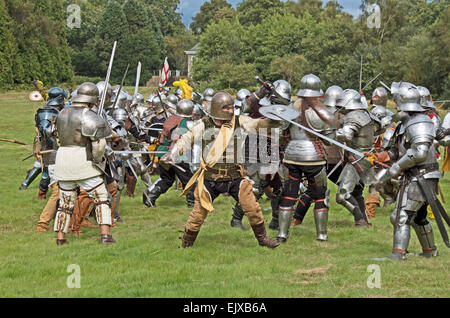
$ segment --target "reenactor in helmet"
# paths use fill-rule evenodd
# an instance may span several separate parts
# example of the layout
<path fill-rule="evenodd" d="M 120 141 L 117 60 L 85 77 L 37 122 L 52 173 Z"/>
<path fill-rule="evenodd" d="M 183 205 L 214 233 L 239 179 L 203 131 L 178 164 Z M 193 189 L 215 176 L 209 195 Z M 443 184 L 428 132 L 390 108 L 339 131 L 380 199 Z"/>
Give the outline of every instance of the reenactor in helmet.
<path fill-rule="evenodd" d="M 49 153 L 41 155 L 37 154 L 41 151 L 56 149 L 57 143 L 54 133 L 54 125 L 55 119 L 60 110 L 65 107 L 65 101 L 68 97 L 68 93 L 63 89 L 58 87 L 54 87 L 48 90 L 48 100 L 42 109 L 38 109 L 35 116 L 35 124 L 37 136 L 36 136 L 34 144 L 34 151 L 37 156 L 36 160 L 32 169 L 29 170 L 25 179 L 19 188 L 21 190 L 25 190 L 36 179 L 38 175 L 42 173 L 38 193 L 38 199 L 45 200 L 50 183 L 50 178 L 48 169 L 49 161 L 54 161 L 54 154 Z"/>
<path fill-rule="evenodd" d="M 342 163 L 343 155 L 342 149 L 336 145 L 324 143 L 323 146 L 327 155 L 326 158 L 327 163 L 326 166 L 326 172 L 329 180 L 336 184 L 343 167 Z M 339 86 L 333 85 L 326 90 L 322 103 L 327 106 L 327 108 L 334 117 L 335 129 L 339 129 L 343 116 L 336 107 L 336 105 L 340 98 L 344 90 Z M 303 220 L 311 205 L 314 201 L 310 199 L 306 194 L 305 197 L 301 198 L 297 205 L 295 213 L 294 213 L 291 225 L 296 226 L 302 224 Z M 300 183 L 300 192 L 305 193 L 306 187 L 304 183 Z M 360 185 L 355 186 L 360 188 Z"/>
<path fill-rule="evenodd" d="M 157 199 L 171 187 L 175 181 L 175 177 L 178 177 L 182 184 L 183 188 L 185 187 L 192 176 L 193 175 L 190 169 L 188 157 L 184 158 L 183 157 L 178 159 L 177 165 L 169 165 L 163 162 L 159 161 L 159 166 L 160 178 L 143 194 L 143 202 L 148 206 L 154 207 Z M 168 151 L 180 138 L 184 134 L 188 131 L 188 123 L 191 119 L 193 114 L 194 106 L 193 102 L 187 99 L 183 99 L 177 103 L 177 111 L 175 115 L 170 117 L 164 124 L 160 139 L 160 145 L 157 151 Z M 193 193 L 194 189 L 191 189 L 186 198 L 188 207 L 193 207 L 194 203 L 194 197 Z"/>
<path fill-rule="evenodd" d="M 386 152 L 394 163 L 389 169 L 384 169 L 377 173 L 375 180 L 378 184 L 382 184 L 391 179 L 402 176 L 403 181 L 398 192 L 395 208 L 391 216 L 391 222 L 394 227 L 394 239 L 392 252 L 390 256 L 379 260 L 406 260 L 406 255 L 410 240 L 410 227 L 412 226 L 417 235 L 422 251 L 420 255 L 428 258 L 438 256 L 438 252 L 434 240 L 433 228 L 427 219 L 427 205 L 437 201 L 437 183 L 442 176 L 437 161 L 435 148 L 433 145 L 435 134 L 433 121 L 426 114 L 426 110 L 421 104 L 421 96 L 417 87 L 409 83 L 393 83 L 391 88 L 397 108 L 396 118 L 399 122 L 393 138 L 394 142 Z M 437 213 L 446 213 L 443 209 Z"/>
<path fill-rule="evenodd" d="M 213 96 L 209 113 L 209 117 L 205 117 L 187 132 L 173 145 L 168 153 L 162 157 L 161 161 L 170 164 L 174 164 L 179 156 L 185 154 L 192 149 L 193 144 L 197 141 L 202 141 L 202 161 L 199 169 L 185 187 L 184 194 L 188 193 L 197 182 L 194 194 L 195 198 L 195 204 L 186 224 L 182 240 L 182 247 L 185 248 L 193 245 L 208 213 L 214 210 L 212 203 L 220 194 L 228 193 L 239 203 L 248 218 L 259 245 L 274 248 L 280 244 L 272 238 L 267 237 L 264 219 L 259 205 L 253 193 L 251 182 L 245 178 L 245 172 L 241 165 L 243 158 L 239 158 L 238 149 L 242 149 L 240 133 L 253 129 L 277 127 L 280 123 L 269 119 L 253 119 L 247 116 L 234 116 L 234 99 L 228 92 L 220 91 Z"/>
<path fill-rule="evenodd" d="M 56 125 L 60 143 L 55 162 L 55 178 L 59 183 L 59 207 L 55 219 L 54 229 L 57 234 L 57 245 L 66 244 L 65 233 L 67 233 L 77 194 L 78 187 L 84 190 L 94 200 L 97 222 L 100 226 L 101 243 L 108 244 L 116 242 L 110 233 L 112 222 L 111 211 L 107 188 L 104 183 L 104 155 L 107 138 L 111 136 L 111 130 L 106 120 L 91 109 L 99 103 L 99 91 L 96 85 L 86 81 L 77 89 L 77 96 L 73 99 L 71 107 L 63 109 L 58 115 Z"/>
<path fill-rule="evenodd" d="M 326 164 L 327 156 L 324 146 L 324 142 L 319 138 L 294 125 L 289 125 L 290 140 L 284 153 L 283 164 L 288 170 L 288 177 L 281 198 L 279 213 L 279 232 L 277 238 L 279 242 L 286 242 L 289 236 L 289 229 L 297 201 L 302 208 L 309 207 L 314 201 L 314 218 L 316 226 L 316 240 L 321 241 L 328 241 L 327 228 L 329 204 L 329 191 L 327 187 L 327 175 Z M 335 117 L 326 105 L 321 102 L 320 98 L 324 95 L 319 77 L 313 74 L 307 74 L 300 80 L 300 89 L 297 93 L 298 98 L 293 107 L 300 112 L 298 118 L 294 120 L 309 128 L 326 136 L 334 139 L 336 130 Z M 302 179 L 307 179 L 307 190 L 298 198 Z M 304 215 L 307 211 L 298 211 Z"/>
<path fill-rule="evenodd" d="M 214 90 L 211 88 L 206 88 L 202 95 L 202 105 L 204 110 L 209 114 L 210 110 L 210 106 L 212 98 L 214 95 Z"/>
<path fill-rule="evenodd" d="M 41 214 L 36 230 L 38 232 L 43 232 L 47 231 L 50 222 L 54 217 L 56 213 L 57 204 L 59 197 L 59 191 L 58 184 L 54 177 L 54 170 L 56 153 L 59 143 L 57 138 L 55 125 L 57 116 L 61 110 L 65 107 L 65 100 L 67 97 L 67 92 L 59 87 L 53 87 L 48 91 L 49 99 L 45 106 L 37 111 L 35 118 L 38 135 L 38 141 L 40 145 L 40 152 L 48 152 L 41 155 L 44 167 L 43 171 L 43 175 L 47 174 L 49 178 L 42 178 L 39 187 L 39 193 L 45 198 L 48 187 L 52 187 L 52 193 L 48 201 Z"/>
<path fill-rule="evenodd" d="M 345 142 L 346 145 L 360 152 L 367 153 L 373 152 L 373 144 L 376 130 L 374 122 L 368 111 L 368 104 L 364 103 L 359 92 L 352 89 L 345 89 L 340 100 L 336 105 L 344 116 L 342 127 L 337 130 L 336 135 L 336 139 L 341 142 Z M 346 151 L 344 153 L 344 166 L 338 180 L 338 190 L 336 196 L 336 202 L 344 206 L 354 217 L 356 227 L 367 227 L 371 226 L 368 220 L 365 210 L 365 202 L 362 195 L 364 184 L 370 181 L 374 174 L 373 166 L 371 162 L 368 158 L 355 158 L 353 154 Z M 358 183 L 363 187 L 357 188 Z"/>

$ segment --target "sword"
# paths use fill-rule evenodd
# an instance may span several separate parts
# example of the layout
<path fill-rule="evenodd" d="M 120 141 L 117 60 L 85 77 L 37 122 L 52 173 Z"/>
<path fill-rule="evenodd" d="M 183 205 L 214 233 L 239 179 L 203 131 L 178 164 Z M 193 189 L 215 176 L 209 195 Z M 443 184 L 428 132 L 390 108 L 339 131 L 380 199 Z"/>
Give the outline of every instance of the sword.
<path fill-rule="evenodd" d="M 333 168 L 329 173 L 327 176 L 327 180 L 342 164 L 343 162 L 342 158 Z"/>
<path fill-rule="evenodd" d="M 160 131 L 164 130 L 162 128 L 158 128 L 144 127 L 140 126 L 142 127 L 138 127 L 142 130 L 149 130 L 156 131 Z"/>
<path fill-rule="evenodd" d="M 113 151 L 114 154 L 165 154 L 168 152 L 166 151 Z"/>
<path fill-rule="evenodd" d="M 107 86 L 109 82 L 113 62 L 116 48 L 117 44 L 117 41 L 115 41 L 113 45 L 113 47 L 109 64 L 105 81 L 105 88 L 103 91 L 102 96 L 99 107 L 98 108 L 98 114 L 103 117 L 103 110 L 106 96 L 107 90 Z"/>
<path fill-rule="evenodd" d="M 139 61 L 138 63 L 136 77 L 136 81 L 134 93 L 134 96 L 136 96 L 138 92 L 140 78 L 141 70 L 141 62 Z"/>
<path fill-rule="evenodd" d="M 381 81 L 380 82 L 381 84 L 392 93 L 391 88 L 386 85 L 386 84 Z"/>
<path fill-rule="evenodd" d="M 128 72 L 129 66 L 130 64 L 128 63 L 120 85 L 115 99 L 114 103 L 112 107 L 112 109 L 115 109 L 118 101 L 119 97 L 121 91 L 126 77 Z"/>
<path fill-rule="evenodd" d="M 131 164 L 130 160 L 129 159 L 126 161 L 135 178 L 136 178 L 138 183 L 142 189 L 144 194 L 146 197 L 148 202 L 149 202 L 152 207 L 154 207 L 149 198 L 145 188 L 142 184 L 139 178 L 134 170 L 134 169 Z"/>
<path fill-rule="evenodd" d="M 292 121 L 288 119 L 284 118 L 278 114 L 273 112 L 268 112 L 271 114 L 294 125 L 316 136 L 329 142 L 330 143 L 335 145 L 359 157 L 364 158 L 364 154 L 345 145 L 341 143 L 319 133 L 300 124 Z"/>

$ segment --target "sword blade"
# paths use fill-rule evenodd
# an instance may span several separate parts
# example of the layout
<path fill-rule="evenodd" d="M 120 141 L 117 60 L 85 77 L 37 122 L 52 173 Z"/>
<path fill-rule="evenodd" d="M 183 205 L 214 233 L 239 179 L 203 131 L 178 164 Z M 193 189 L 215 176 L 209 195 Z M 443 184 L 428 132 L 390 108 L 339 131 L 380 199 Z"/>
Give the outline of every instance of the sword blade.
<path fill-rule="evenodd" d="M 136 81 L 134 93 L 134 96 L 136 96 L 138 92 L 140 78 L 141 70 L 141 62 L 138 62 L 136 77 Z"/>
<path fill-rule="evenodd" d="M 107 86 L 109 82 L 111 72 L 114 58 L 116 48 L 117 44 L 117 41 L 115 41 L 113 45 L 113 47 L 109 64 L 105 81 L 105 88 L 102 94 L 102 98 L 100 102 L 100 104 L 98 108 L 98 114 L 103 117 L 103 110 L 106 96 L 107 90 Z"/>
<path fill-rule="evenodd" d="M 298 123 L 292 121 L 288 119 L 284 118 L 278 114 L 274 113 L 275 112 L 270 112 L 270 114 L 274 115 L 279 118 L 288 122 L 316 136 L 329 142 L 330 143 L 335 145 L 341 148 L 362 158 L 365 157 L 364 154 L 349 147 L 333 139 L 316 132 L 315 131 L 304 126 Z"/>

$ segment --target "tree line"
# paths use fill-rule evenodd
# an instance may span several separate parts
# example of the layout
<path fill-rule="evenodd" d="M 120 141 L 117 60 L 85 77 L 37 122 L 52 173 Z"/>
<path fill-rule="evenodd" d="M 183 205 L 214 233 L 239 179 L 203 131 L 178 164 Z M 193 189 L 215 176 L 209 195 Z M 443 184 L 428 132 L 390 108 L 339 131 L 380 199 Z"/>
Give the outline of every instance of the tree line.
<path fill-rule="evenodd" d="M 167 55 L 171 69 L 179 69 L 186 75 L 187 61 L 184 51 L 198 44 L 200 48 L 193 67 L 193 82 L 198 92 L 207 87 L 235 91 L 243 87 L 250 88 L 256 87 L 255 74 L 266 80 L 286 79 L 297 90 L 301 76 L 312 72 L 322 79 L 324 88 L 336 84 L 346 88 L 359 88 L 361 58 L 363 62 L 362 86 L 381 72 L 379 79 L 387 83 L 403 80 L 428 87 L 435 98 L 450 99 L 449 51 L 450 47 L 450 8 L 448 0 L 430 2 L 426 0 L 378 0 L 379 14 L 371 11 L 376 0 L 361 0 L 361 16 L 354 17 L 344 11 L 338 1 L 302 0 L 243 0 L 234 8 L 225 0 L 209 0 L 204 3 L 188 28 L 183 25 L 178 7 L 180 0 L 0 0 L 0 87 L 13 87 L 18 84 L 29 84 L 34 78 L 53 84 L 71 81 L 75 75 L 105 77 L 113 42 L 119 40 L 111 80 L 116 83 L 120 81 L 128 63 L 131 67 L 125 84 L 134 85 L 135 71 L 138 61 L 142 62 L 141 86 L 151 77 L 151 71 L 160 69 Z M 74 14 L 66 9 L 72 4 L 79 6 L 80 27 L 68 28 L 68 19 Z M 366 93 L 380 84 L 377 80 L 367 87 Z"/>

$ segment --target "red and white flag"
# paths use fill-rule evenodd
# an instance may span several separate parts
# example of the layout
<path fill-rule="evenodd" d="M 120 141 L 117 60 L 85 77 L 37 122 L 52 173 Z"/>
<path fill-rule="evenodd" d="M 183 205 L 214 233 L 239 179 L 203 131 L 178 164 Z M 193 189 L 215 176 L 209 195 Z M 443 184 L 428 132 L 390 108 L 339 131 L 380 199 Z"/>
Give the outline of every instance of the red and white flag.
<path fill-rule="evenodd" d="M 162 72 L 161 81 L 162 84 L 165 85 L 167 83 L 169 75 L 170 70 L 168 62 L 166 56 Z"/>

